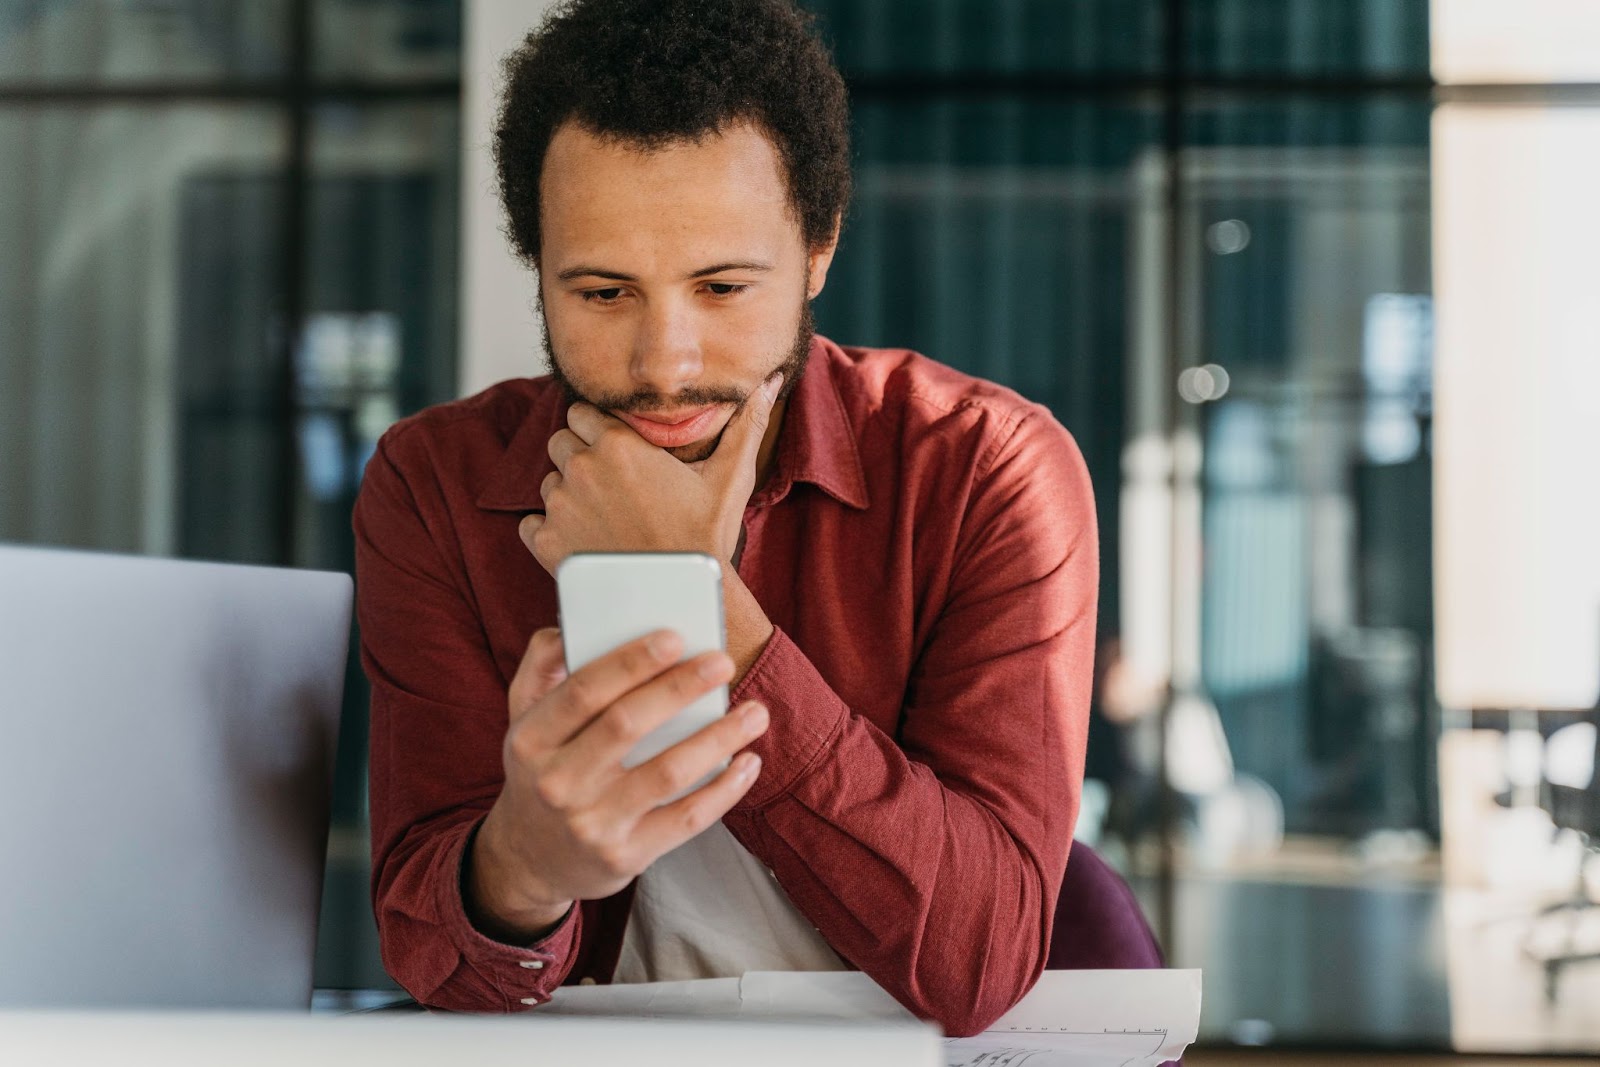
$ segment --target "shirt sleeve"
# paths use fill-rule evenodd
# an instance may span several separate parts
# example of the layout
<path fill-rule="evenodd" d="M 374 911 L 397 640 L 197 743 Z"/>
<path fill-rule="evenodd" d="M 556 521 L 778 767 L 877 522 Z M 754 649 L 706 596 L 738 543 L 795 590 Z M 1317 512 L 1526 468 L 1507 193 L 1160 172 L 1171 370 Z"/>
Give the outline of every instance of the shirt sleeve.
<path fill-rule="evenodd" d="M 370 787 L 373 857 L 372 899 L 386 970 L 422 1005 L 461 1011 L 515 1011 L 546 1000 L 572 969 L 584 920 L 576 907 L 548 937 L 525 948 L 497 943 L 474 928 L 464 910 L 461 881 L 464 852 L 503 785 L 501 753 L 507 718 L 505 683 L 489 650 L 481 623 L 464 595 L 460 561 L 438 547 L 411 487 L 391 457 L 389 437 L 384 439 L 367 468 L 354 513 L 361 660 L 372 689 Z"/>
<path fill-rule="evenodd" d="M 1098 546 L 1092 493 L 1086 468 L 1071 436 L 1041 407 L 1023 418 L 980 468 L 963 514 L 947 595 L 908 685 L 898 739 L 850 710 L 788 634 L 777 631 L 732 697 L 759 700 L 771 709 L 771 728 L 751 747 L 763 757 L 762 776 L 724 822 L 744 846 L 770 867 L 793 901 L 843 957 L 866 972 L 909 1009 L 958 1036 L 979 1032 L 1020 1000 L 1042 972 L 1079 801 L 1091 684 L 1098 576 Z"/>

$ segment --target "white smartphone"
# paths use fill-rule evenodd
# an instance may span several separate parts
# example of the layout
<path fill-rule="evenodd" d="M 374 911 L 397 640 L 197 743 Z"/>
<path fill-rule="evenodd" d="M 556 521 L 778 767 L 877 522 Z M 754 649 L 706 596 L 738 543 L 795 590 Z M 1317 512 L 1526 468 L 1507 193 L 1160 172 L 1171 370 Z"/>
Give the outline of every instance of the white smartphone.
<path fill-rule="evenodd" d="M 720 565 L 710 556 L 697 553 L 575 553 L 557 567 L 559 615 L 567 668 L 571 673 L 626 643 L 662 628 L 677 631 L 683 642 L 682 660 L 713 650 L 726 650 Z M 622 762 L 625 767 L 637 766 L 726 714 L 729 694 L 725 685 L 703 695 L 638 742 Z M 725 762 L 695 788 L 727 766 Z"/>

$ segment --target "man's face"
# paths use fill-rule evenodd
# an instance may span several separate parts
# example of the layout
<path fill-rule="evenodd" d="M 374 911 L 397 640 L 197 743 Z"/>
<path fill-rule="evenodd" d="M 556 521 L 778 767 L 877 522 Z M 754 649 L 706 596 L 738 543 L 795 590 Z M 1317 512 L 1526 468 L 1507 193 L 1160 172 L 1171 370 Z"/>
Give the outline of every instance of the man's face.
<path fill-rule="evenodd" d="M 789 200 L 780 156 L 768 138 L 750 125 L 736 125 L 721 134 L 649 151 L 608 141 L 568 122 L 551 139 L 542 176 L 540 295 L 552 372 L 572 400 L 581 399 L 628 422 L 643 438 L 688 463 L 712 454 L 729 419 L 774 371 L 784 371 L 786 396 L 803 368 L 813 328 L 809 300 L 821 291 L 833 248 L 808 253 Z"/>

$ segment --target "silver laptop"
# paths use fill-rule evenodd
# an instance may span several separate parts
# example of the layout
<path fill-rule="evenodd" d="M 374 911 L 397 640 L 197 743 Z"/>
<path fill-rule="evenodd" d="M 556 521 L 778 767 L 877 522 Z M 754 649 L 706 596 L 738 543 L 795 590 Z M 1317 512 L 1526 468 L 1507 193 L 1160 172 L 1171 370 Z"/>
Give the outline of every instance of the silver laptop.
<path fill-rule="evenodd" d="M 0 1007 L 308 1007 L 328 828 L 328 809 L 347 650 L 353 585 L 347 575 L 0 546 Z"/>

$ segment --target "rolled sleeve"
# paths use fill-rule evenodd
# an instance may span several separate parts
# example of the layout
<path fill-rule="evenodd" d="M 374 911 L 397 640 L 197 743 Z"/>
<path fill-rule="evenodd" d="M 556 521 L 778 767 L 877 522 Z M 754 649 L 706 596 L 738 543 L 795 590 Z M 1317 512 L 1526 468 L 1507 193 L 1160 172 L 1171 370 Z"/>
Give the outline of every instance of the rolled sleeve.
<path fill-rule="evenodd" d="M 505 1011 L 515 1011 L 548 1001 L 570 972 L 582 921 L 580 911 L 575 905 L 544 939 L 522 948 L 490 939 L 473 926 L 467 914 L 461 886 L 466 852 L 482 820 L 459 832 L 453 832 L 447 839 L 441 863 L 441 876 L 435 879 L 436 893 L 435 902 L 444 929 L 465 965 L 499 991 Z"/>

